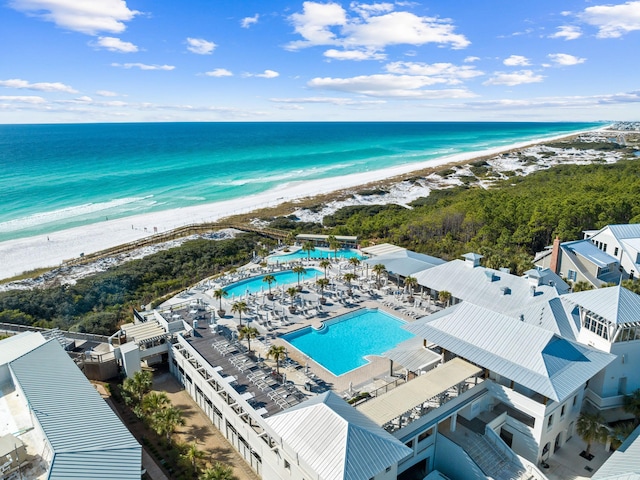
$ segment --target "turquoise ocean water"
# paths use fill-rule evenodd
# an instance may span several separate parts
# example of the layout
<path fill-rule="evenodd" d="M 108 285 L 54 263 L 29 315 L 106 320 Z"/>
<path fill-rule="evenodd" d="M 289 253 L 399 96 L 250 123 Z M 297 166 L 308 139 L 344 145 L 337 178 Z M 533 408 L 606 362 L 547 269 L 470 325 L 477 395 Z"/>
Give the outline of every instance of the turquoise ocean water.
<path fill-rule="evenodd" d="M 0 125 L 0 241 L 36 235 L 121 217 L 231 199 L 266 191 L 283 183 L 341 176 L 411 163 L 423 162 L 443 156 L 509 145 L 514 143 L 596 127 L 600 124 L 572 123 L 469 123 L 447 122 L 410 123 L 319 123 L 168 123 L 37 125 Z"/>

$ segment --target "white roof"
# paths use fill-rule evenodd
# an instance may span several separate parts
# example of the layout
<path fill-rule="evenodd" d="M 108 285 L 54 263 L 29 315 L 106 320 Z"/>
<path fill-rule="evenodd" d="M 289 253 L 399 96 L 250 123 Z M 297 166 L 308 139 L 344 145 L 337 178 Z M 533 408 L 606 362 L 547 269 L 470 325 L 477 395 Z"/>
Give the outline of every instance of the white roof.
<path fill-rule="evenodd" d="M 121 329 L 127 336 L 127 341 L 133 341 L 137 344 L 147 341 L 150 341 L 166 337 L 167 333 L 157 320 L 150 320 L 150 321 L 139 323 L 130 323 L 121 325 Z"/>
<path fill-rule="evenodd" d="M 615 324 L 620 324 L 640 322 L 640 296 L 620 286 L 610 287 L 590 290 L 563 295 L 563 299 L 578 305 L 591 312 Z"/>
<path fill-rule="evenodd" d="M 472 304 L 461 303 L 444 311 L 409 324 L 403 328 L 467 360 L 497 373 L 556 401 L 562 401 L 617 357 L 562 338 L 552 332 Z M 527 348 L 521 348 L 526 338 Z"/>
<path fill-rule="evenodd" d="M 4 365 L 16 359 L 32 350 L 47 341 L 40 333 L 29 331 L 27 331 L 22 333 L 12 336 L 0 341 L 0 365 Z"/>
<path fill-rule="evenodd" d="M 384 244 L 375 245 L 363 248 L 360 249 L 368 255 L 377 256 L 400 252 L 406 250 L 405 248 L 401 247 L 391 244 L 387 243 L 382 243 Z"/>
<path fill-rule="evenodd" d="M 402 366 L 412 372 L 416 372 L 424 368 L 431 366 L 441 360 L 442 356 L 423 346 L 423 339 L 419 337 L 412 337 L 396 346 L 395 348 L 383 353 L 383 356 Z"/>
<path fill-rule="evenodd" d="M 308 465 L 321 480 L 368 480 L 409 455 L 412 451 L 401 442 L 382 429 L 364 415 L 349 405 L 334 393 L 329 391 L 266 419 L 266 421 L 288 446 L 293 449 L 304 463 Z"/>
<path fill-rule="evenodd" d="M 140 480 L 142 448 L 78 368 L 56 340 L 50 340 L 11 362 L 9 366 L 27 400 L 30 409 L 40 425 L 53 451 L 53 456 L 48 479 L 57 480 L 76 478 L 81 479 L 104 480 L 117 478 L 121 480 Z"/>
<path fill-rule="evenodd" d="M 416 406 L 479 373 L 483 370 L 459 358 L 455 358 L 450 361 L 420 376 L 393 389 L 386 393 L 366 402 L 360 406 L 359 410 L 379 425 L 382 426 Z"/>
<path fill-rule="evenodd" d="M 592 477 L 593 480 L 640 480 L 640 427 L 637 427 L 631 434 Z"/>
<path fill-rule="evenodd" d="M 431 268 L 435 266 L 445 264 L 444 260 L 431 256 L 414 252 L 406 249 L 402 250 L 380 255 L 363 261 L 371 266 L 378 264 L 383 264 L 389 274 L 397 274 L 406 277 Z"/>
<path fill-rule="evenodd" d="M 593 264 L 601 268 L 617 262 L 617 259 L 599 249 L 589 240 L 579 240 L 575 241 L 561 243 L 561 248 L 569 250 L 577 255 L 579 255 Z"/>

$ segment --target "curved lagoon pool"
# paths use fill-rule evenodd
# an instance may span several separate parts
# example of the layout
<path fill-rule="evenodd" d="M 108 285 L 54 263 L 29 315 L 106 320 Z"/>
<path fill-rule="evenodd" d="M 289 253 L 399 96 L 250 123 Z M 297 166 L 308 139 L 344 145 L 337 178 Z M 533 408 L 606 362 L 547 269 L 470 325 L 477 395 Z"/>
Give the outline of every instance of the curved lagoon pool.
<path fill-rule="evenodd" d="M 335 256 L 342 259 L 357 258 L 361 260 L 365 258 L 358 250 L 352 249 L 340 249 L 335 252 L 327 248 L 317 248 L 315 250 L 310 252 L 310 259 L 327 258 L 333 258 Z M 282 263 L 292 261 L 298 261 L 303 259 L 307 259 L 307 252 L 301 250 L 301 249 L 291 253 L 269 256 L 267 259 L 268 263 Z"/>
<path fill-rule="evenodd" d="M 264 277 L 270 274 L 265 274 L 259 276 L 248 278 L 234 283 L 223 288 L 229 295 L 239 297 L 247 293 L 252 294 L 264 291 L 268 291 L 269 287 L 267 283 L 263 281 Z M 290 270 L 271 273 L 277 281 L 270 286 L 272 291 L 283 285 L 292 284 L 297 284 L 298 280 L 298 274 Z M 305 274 L 300 274 L 300 282 L 311 279 L 315 279 L 318 276 L 324 275 L 322 271 L 312 268 L 307 268 Z"/>

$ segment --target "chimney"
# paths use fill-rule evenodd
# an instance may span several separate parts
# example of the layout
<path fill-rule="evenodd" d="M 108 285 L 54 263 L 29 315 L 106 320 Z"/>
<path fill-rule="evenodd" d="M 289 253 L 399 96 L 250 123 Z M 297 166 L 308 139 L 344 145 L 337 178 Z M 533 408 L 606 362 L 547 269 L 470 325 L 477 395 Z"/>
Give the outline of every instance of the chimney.
<path fill-rule="evenodd" d="M 550 270 L 557 274 L 558 274 L 560 255 L 560 240 L 557 235 L 553 243 L 551 259 L 550 266 Z"/>

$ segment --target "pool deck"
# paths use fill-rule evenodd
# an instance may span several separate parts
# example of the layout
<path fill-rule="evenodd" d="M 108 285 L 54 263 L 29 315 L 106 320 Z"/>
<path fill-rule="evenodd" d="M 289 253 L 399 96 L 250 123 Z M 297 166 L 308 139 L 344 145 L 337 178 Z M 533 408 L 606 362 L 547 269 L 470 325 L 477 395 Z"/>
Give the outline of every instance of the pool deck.
<path fill-rule="evenodd" d="M 367 357 L 370 363 L 339 376 L 334 375 L 280 337 L 288 333 L 313 325 L 317 326 L 322 322 L 361 308 L 376 308 L 404 321 L 410 322 L 439 310 L 432 302 L 416 294 L 414 303 L 410 304 L 403 295 L 385 293 L 395 288 L 384 287 L 378 291 L 371 276 L 367 279 L 363 267 L 356 271 L 363 279 L 351 285 L 352 295 L 348 295 L 348 286 L 338 279 L 340 274 L 354 269 L 347 261 L 334 261 L 327 274 L 331 284 L 321 293 L 312 279 L 303 283 L 303 289 L 295 299 L 296 313 L 290 313 L 291 298 L 283 292 L 281 287 L 274 291 L 274 300 L 268 300 L 265 293 L 243 296 L 242 300 L 247 303 L 249 311 L 241 316 L 243 324 L 248 323 L 259 331 L 259 336 L 250 343 L 252 348 L 267 367 L 275 369 L 275 362 L 265 357 L 272 344 L 285 346 L 289 360 L 280 369 L 288 381 L 306 395 L 317 393 L 329 388 L 345 398 L 352 396 L 359 392 L 371 392 L 379 388 L 390 388 L 404 381 L 404 368 L 394 362 L 394 372 L 390 371 L 391 362 L 386 358 L 374 355 Z M 204 282 L 166 303 L 176 308 L 181 303 L 187 305 L 200 304 L 209 312 L 199 317 L 201 322 L 211 323 L 213 315 L 215 322 L 234 336 L 240 321 L 238 314 L 231 314 L 231 303 L 228 298 L 222 301 L 227 314 L 222 319 L 210 310 L 218 310 L 219 302 L 212 297 L 213 290 L 230 281 L 236 281 L 270 272 L 289 269 L 293 265 L 269 266 L 265 268 L 254 264 L 250 264 L 219 283 Z M 316 261 L 304 262 L 305 268 L 319 268 Z M 308 391 L 309 382 L 322 387 Z M 211 362 L 225 362 L 212 354 Z M 192 343 L 206 350 L 211 350 L 197 341 Z M 325 297 L 326 303 L 320 304 L 321 295 Z"/>

